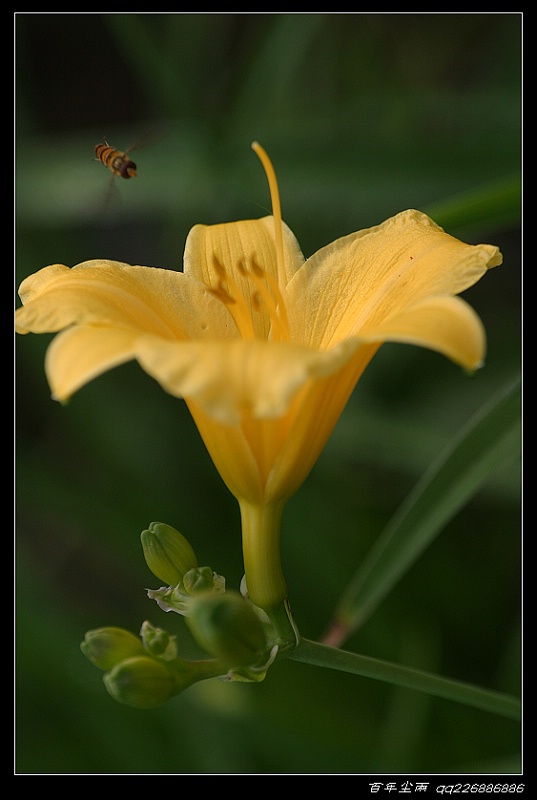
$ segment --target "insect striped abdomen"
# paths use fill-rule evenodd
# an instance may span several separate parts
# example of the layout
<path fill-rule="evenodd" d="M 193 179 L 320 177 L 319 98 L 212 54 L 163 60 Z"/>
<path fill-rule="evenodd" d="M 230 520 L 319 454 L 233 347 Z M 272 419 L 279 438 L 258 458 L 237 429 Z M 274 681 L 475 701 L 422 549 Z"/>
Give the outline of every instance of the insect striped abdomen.
<path fill-rule="evenodd" d="M 96 158 L 115 175 L 127 179 L 136 176 L 136 165 L 129 157 L 127 152 L 122 152 L 111 146 L 106 143 L 102 144 L 97 144 L 95 147 Z"/>

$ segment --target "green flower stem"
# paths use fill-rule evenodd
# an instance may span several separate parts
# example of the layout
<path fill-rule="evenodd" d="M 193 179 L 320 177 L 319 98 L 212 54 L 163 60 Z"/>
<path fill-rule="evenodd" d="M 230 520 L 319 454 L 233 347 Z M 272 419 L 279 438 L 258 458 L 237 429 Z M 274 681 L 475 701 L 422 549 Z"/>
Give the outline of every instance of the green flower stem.
<path fill-rule="evenodd" d="M 333 669 L 387 682 L 399 686 L 423 692 L 467 705 L 515 720 L 519 720 L 521 715 L 521 706 L 518 699 L 504 694 L 406 667 L 342 650 L 302 638 L 294 649 L 287 651 L 284 656 L 293 660 Z"/>
<path fill-rule="evenodd" d="M 250 599 L 257 606 L 265 611 L 279 606 L 286 598 L 287 590 L 281 566 L 280 545 L 280 525 L 284 502 L 254 505 L 244 500 L 239 500 L 242 528 L 242 545 L 247 588 Z"/>
<path fill-rule="evenodd" d="M 179 678 L 184 678 L 187 673 L 192 683 L 196 683 L 200 681 L 225 676 L 229 668 L 217 659 L 207 659 L 188 661 L 181 659 L 177 659 L 173 661 L 166 662 L 166 667 L 177 674 Z"/>
<path fill-rule="evenodd" d="M 276 642 L 279 646 L 279 653 L 282 654 L 286 652 L 290 649 L 296 648 L 300 640 L 300 636 L 294 622 L 287 600 L 273 609 L 265 609 L 265 613 L 268 617 L 274 630 L 275 638 Z"/>

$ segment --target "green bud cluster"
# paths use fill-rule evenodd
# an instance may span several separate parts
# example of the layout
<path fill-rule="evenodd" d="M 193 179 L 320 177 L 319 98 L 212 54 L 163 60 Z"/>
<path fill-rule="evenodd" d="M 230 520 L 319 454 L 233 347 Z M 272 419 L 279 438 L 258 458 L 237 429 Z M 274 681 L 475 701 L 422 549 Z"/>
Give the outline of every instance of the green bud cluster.
<path fill-rule="evenodd" d="M 171 635 L 164 629 L 155 627 L 150 622 L 145 621 L 142 626 L 140 633 L 145 650 L 152 656 L 168 661 L 173 660 L 177 658 L 177 646 L 176 637 Z"/>
<path fill-rule="evenodd" d="M 197 558 L 190 544 L 185 537 L 169 525 L 157 522 L 152 522 L 147 530 L 142 531 L 141 540 L 144 556 L 148 566 L 155 576 L 170 586 L 177 586 L 187 572 L 197 566 Z"/>
<path fill-rule="evenodd" d="M 198 681 L 206 678 L 220 676 L 226 671 L 218 662 L 202 661 L 193 662 L 178 658 L 175 637 L 145 621 L 141 631 L 142 640 L 124 629 L 108 627 L 89 631 L 81 645 L 81 650 L 94 665 L 106 672 L 103 678 L 106 687 L 111 696 L 119 702 L 138 708 L 149 708 L 159 705 Z"/>
<path fill-rule="evenodd" d="M 172 611 L 184 615 L 188 626 L 197 643 L 212 658 L 190 662 L 179 658 L 176 637 L 146 621 L 142 626 L 139 638 L 122 628 L 108 627 L 89 631 L 81 645 L 82 651 L 93 664 L 105 672 L 103 679 L 109 694 L 119 702 L 138 708 L 149 708 L 159 705 L 200 680 L 216 677 L 224 677 L 229 680 L 262 681 L 279 648 L 264 635 L 269 624 L 266 617 L 261 618 L 248 599 L 237 592 L 225 592 L 225 579 L 206 566 L 199 567 L 192 547 L 178 531 L 163 523 L 152 523 L 140 534 L 144 555 L 151 572 L 169 585 L 146 592 L 165 611 Z"/>
<path fill-rule="evenodd" d="M 138 637 L 126 630 L 114 627 L 104 627 L 86 633 L 85 638 L 81 645 L 82 652 L 94 665 L 103 670 L 110 670 L 118 663 L 128 658 L 145 654 L 144 646 Z"/>
<path fill-rule="evenodd" d="M 230 668 L 255 665 L 265 658 L 265 652 L 267 645 L 263 624 L 249 603 L 237 592 L 216 593 L 206 592 L 195 595 L 191 602 L 186 622 L 197 643 L 205 650 Z"/>
<path fill-rule="evenodd" d="M 141 532 L 141 541 L 145 559 L 151 571 L 169 585 L 147 591 L 149 598 L 155 600 L 163 611 L 172 611 L 184 615 L 189 614 L 190 598 L 199 592 L 214 591 L 225 591 L 225 580 L 207 566 L 198 566 L 194 551 L 184 536 L 170 526 L 163 523 L 151 523 L 148 529 Z"/>
<path fill-rule="evenodd" d="M 184 575 L 182 582 L 182 587 L 187 595 L 191 596 L 198 593 L 218 589 L 215 578 L 218 578 L 210 567 L 197 567 L 190 570 Z"/>
<path fill-rule="evenodd" d="M 198 678 L 194 665 L 186 661 L 182 661 L 172 670 L 165 663 L 147 655 L 131 657 L 119 663 L 109 672 L 104 675 L 103 680 L 110 695 L 116 700 L 124 704 L 138 708 L 151 708 L 157 706 L 191 686 Z M 176 669 L 179 665 L 183 669 Z"/>

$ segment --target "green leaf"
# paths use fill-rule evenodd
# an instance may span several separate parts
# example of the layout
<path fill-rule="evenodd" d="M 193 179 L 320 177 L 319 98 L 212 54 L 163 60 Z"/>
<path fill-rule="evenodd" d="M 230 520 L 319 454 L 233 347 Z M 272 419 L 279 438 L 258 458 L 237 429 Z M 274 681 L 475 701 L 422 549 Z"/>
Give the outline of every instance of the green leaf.
<path fill-rule="evenodd" d="M 457 512 L 465 505 L 498 466 L 513 461 L 520 454 L 521 416 L 520 378 L 505 387 L 476 414 L 425 473 L 388 524 L 353 578 L 336 609 L 332 626 L 324 639 L 327 643 L 339 645 L 371 615 L 381 602 Z"/>
<path fill-rule="evenodd" d="M 521 705 L 518 698 L 470 684 L 374 658 L 327 646 L 321 643 L 302 638 L 296 648 L 285 654 L 289 659 L 345 672 L 389 683 L 393 685 L 411 689 L 477 708 L 515 720 L 519 720 L 521 715 Z"/>

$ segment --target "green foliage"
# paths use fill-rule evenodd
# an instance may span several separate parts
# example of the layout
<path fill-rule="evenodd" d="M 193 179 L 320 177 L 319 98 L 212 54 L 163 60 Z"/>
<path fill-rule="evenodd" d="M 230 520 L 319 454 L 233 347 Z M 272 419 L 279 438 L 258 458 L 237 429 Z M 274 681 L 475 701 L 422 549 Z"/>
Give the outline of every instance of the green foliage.
<path fill-rule="evenodd" d="M 478 490 L 499 465 L 516 463 L 521 457 L 521 408 L 520 381 L 516 380 L 500 392 L 452 439 L 447 447 L 424 474 L 378 538 L 342 596 L 337 609 L 334 624 L 345 628 L 345 638 L 362 625 L 388 593 L 447 524 Z"/>

